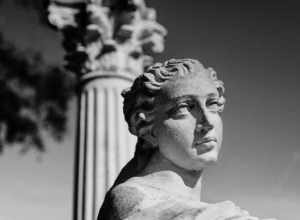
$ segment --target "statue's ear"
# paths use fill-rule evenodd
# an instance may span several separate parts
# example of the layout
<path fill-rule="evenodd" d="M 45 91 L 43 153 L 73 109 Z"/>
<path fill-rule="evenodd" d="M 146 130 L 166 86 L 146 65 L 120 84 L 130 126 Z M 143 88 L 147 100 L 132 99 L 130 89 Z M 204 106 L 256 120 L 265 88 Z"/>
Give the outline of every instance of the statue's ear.
<path fill-rule="evenodd" d="M 157 135 L 155 135 L 154 128 L 155 127 L 151 122 L 151 125 L 145 126 L 139 129 L 141 138 L 143 138 L 143 139 L 154 147 L 156 147 L 158 144 Z"/>
<path fill-rule="evenodd" d="M 154 146 L 152 147 L 156 147 L 158 144 L 157 138 L 153 131 L 153 127 L 152 127 L 149 132 L 146 133 L 143 137 L 144 139 L 152 145 Z"/>
<path fill-rule="evenodd" d="M 154 117 L 148 114 L 147 116 L 144 112 L 136 112 L 131 119 L 131 124 L 134 125 L 131 129 L 131 132 L 135 134 L 136 134 L 136 136 L 140 137 L 146 141 L 154 147 L 155 147 L 158 145 L 156 136 L 153 130 L 154 128 Z"/>

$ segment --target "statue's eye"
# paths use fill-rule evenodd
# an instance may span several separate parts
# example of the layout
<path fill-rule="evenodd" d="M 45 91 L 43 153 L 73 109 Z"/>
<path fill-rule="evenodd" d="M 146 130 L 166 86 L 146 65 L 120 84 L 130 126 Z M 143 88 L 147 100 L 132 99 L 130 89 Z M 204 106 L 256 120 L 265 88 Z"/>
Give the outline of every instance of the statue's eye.
<path fill-rule="evenodd" d="M 178 103 L 175 107 L 170 110 L 169 115 L 172 117 L 182 117 L 188 114 L 195 108 L 195 104 L 191 102 L 181 102 L 183 103 Z"/>
<path fill-rule="evenodd" d="M 223 103 L 221 103 L 219 98 L 215 98 L 211 99 L 208 99 L 206 103 L 207 108 L 211 110 L 212 111 L 216 112 L 220 112 L 223 106 Z"/>

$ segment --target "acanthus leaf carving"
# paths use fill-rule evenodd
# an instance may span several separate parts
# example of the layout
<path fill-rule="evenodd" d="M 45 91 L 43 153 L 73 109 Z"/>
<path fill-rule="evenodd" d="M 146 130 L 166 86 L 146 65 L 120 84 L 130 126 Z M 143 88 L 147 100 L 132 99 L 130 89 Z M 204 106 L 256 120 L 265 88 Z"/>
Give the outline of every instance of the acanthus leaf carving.
<path fill-rule="evenodd" d="M 90 1 L 84 4 L 65 3 L 61 4 L 56 1 L 52 1 L 48 8 L 49 12 L 49 21 L 55 26 L 62 31 L 64 38 L 63 45 L 67 53 L 65 59 L 67 63 L 66 67 L 79 75 L 100 70 L 106 70 L 115 71 L 119 73 L 125 72 L 130 73 L 132 77 L 142 72 L 145 65 L 151 64 L 152 60 L 151 55 L 162 52 L 164 48 L 164 38 L 167 33 L 166 29 L 156 21 L 156 15 L 155 10 L 151 8 L 147 8 L 143 0 L 108 0 L 104 1 Z"/>

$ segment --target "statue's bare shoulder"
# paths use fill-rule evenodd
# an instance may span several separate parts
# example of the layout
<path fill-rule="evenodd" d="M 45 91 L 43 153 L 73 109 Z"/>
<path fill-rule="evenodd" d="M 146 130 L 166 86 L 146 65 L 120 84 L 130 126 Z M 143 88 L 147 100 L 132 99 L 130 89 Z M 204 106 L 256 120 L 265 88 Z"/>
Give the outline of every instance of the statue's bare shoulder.
<path fill-rule="evenodd" d="M 136 185 L 129 182 L 127 182 L 117 186 L 113 189 L 111 190 L 109 194 L 111 206 L 115 219 L 125 219 L 130 216 L 130 214 L 135 212 L 139 210 L 139 207 L 141 204 L 146 198 L 146 196 L 144 192 Z"/>
<path fill-rule="evenodd" d="M 117 186 L 109 192 L 109 213 L 110 219 L 119 220 L 134 220 L 143 218 L 144 220 L 165 219 L 183 219 L 180 217 L 192 217 L 190 219 L 201 210 L 198 209 L 194 206 L 187 206 L 184 202 L 175 200 L 159 190 L 150 186 L 146 183 L 142 181 L 138 178 L 133 178 L 124 183 Z"/>
<path fill-rule="evenodd" d="M 133 178 L 117 186 L 109 192 L 109 205 L 107 210 L 107 214 L 104 219 L 109 220 L 164 220 L 168 219 L 177 220 L 196 220 L 211 219 L 215 220 L 217 219 L 226 220 L 232 217 L 241 215 L 243 220 L 250 219 L 259 219 L 252 217 L 245 213 L 241 213 L 241 209 L 231 202 L 227 201 L 214 204 L 209 204 L 200 202 L 193 202 L 189 200 L 185 200 L 168 195 L 159 189 L 153 187 L 145 182 L 139 180 L 139 178 Z"/>

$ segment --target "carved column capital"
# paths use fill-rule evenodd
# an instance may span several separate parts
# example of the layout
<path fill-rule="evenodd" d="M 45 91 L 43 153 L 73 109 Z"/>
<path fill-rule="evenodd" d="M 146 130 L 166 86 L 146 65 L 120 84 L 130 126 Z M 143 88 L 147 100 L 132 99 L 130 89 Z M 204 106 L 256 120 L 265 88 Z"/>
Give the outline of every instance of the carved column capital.
<path fill-rule="evenodd" d="M 66 51 L 66 67 L 80 76 L 92 72 L 112 72 L 129 75 L 127 77 L 134 78 L 143 71 L 144 67 L 152 63 L 151 55 L 162 52 L 164 48 L 164 38 L 167 33 L 166 29 L 156 21 L 156 14 L 154 9 L 146 7 L 144 0 L 107 0 L 101 1 L 89 1 L 85 3 L 61 3 L 58 1 L 51 1 L 48 9 L 49 15 L 49 22 L 58 29 L 62 31 L 64 36 L 63 45 Z"/>

